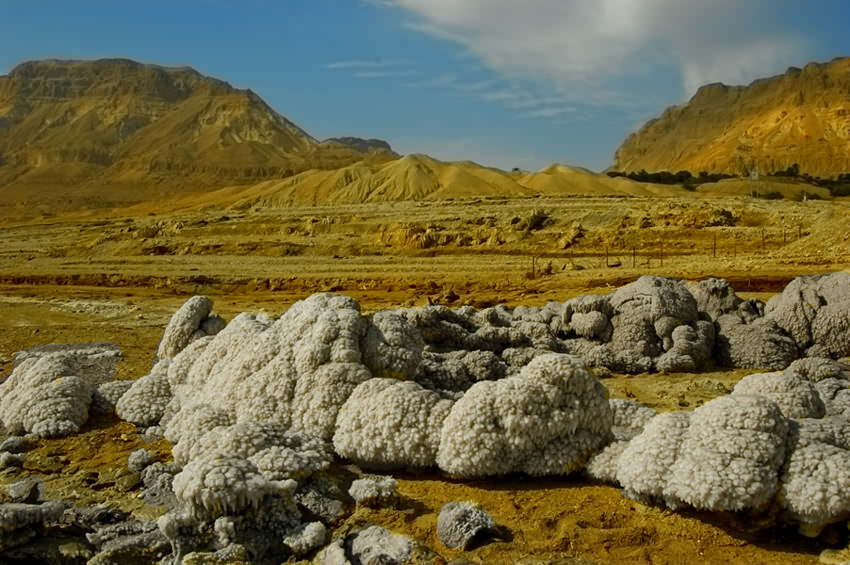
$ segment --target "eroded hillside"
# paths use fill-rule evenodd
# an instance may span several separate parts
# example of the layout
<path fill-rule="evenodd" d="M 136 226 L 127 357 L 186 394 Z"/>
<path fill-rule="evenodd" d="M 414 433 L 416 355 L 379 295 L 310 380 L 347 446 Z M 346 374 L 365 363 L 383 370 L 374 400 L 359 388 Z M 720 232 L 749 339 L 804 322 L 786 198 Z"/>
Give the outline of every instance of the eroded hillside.
<path fill-rule="evenodd" d="M 782 75 L 755 81 L 747 86 L 728 86 L 718 83 L 702 86 L 687 104 L 669 108 L 658 118 L 650 121 L 626 140 L 616 153 L 613 169 L 626 172 L 639 171 L 688 170 L 695 174 L 700 171 L 740 174 L 756 169 L 763 174 L 785 170 L 796 163 L 801 172 L 827 179 L 850 170 L 850 58 L 839 58 L 825 64 L 810 63 L 804 69 L 792 68 Z"/>

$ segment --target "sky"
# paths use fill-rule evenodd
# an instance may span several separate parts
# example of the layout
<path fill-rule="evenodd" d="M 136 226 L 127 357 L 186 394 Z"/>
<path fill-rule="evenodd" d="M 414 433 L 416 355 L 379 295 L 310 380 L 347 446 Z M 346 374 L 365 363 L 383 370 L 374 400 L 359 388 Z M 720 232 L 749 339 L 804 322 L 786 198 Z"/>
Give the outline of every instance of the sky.
<path fill-rule="evenodd" d="M 686 102 L 700 85 L 712 82 L 739 84 L 784 72 L 789 67 L 850 55 L 850 2 L 839 0 L 138 0 L 0 0 L 0 76 L 19 63 L 31 59 L 123 57 L 170 66 L 187 65 L 239 87 L 253 89 L 278 111 L 319 139 L 345 135 L 386 139 L 399 153 L 424 153 L 443 160 L 470 160 L 489 166 L 535 170 L 556 162 L 602 171 L 611 165 L 616 149 L 628 135 L 669 106 Z"/>

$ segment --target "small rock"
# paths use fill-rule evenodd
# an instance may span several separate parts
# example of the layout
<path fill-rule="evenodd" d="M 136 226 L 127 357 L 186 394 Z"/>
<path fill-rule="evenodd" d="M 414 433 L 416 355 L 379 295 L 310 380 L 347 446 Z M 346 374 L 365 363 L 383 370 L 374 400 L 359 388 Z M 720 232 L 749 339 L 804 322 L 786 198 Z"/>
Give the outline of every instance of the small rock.
<path fill-rule="evenodd" d="M 476 537 L 480 538 L 487 534 L 495 531 L 495 524 L 491 517 L 486 512 L 467 503 L 455 502 L 449 502 L 442 507 L 438 518 L 437 535 L 440 542 L 447 547 L 457 549 L 465 549 Z"/>
<path fill-rule="evenodd" d="M 396 493 L 396 482 L 394 478 L 390 476 L 365 476 L 352 482 L 349 493 L 357 503 L 362 503 L 366 504 L 383 502 L 391 498 Z"/>
<path fill-rule="evenodd" d="M 32 440 L 25 436 L 9 436 L 0 443 L 0 452 L 6 452 L 15 454 L 27 451 L 31 446 Z"/>
<path fill-rule="evenodd" d="M 410 540 L 402 536 L 395 535 L 383 527 L 373 524 L 349 536 L 346 540 L 346 548 L 350 554 L 353 562 L 363 565 L 395 565 L 405 562 L 411 557 L 413 550 L 413 545 Z"/>
<path fill-rule="evenodd" d="M 138 474 L 130 472 L 115 479 L 115 484 L 119 491 L 126 492 L 131 490 L 137 487 L 141 483 L 140 478 Z"/>
<path fill-rule="evenodd" d="M 44 491 L 44 484 L 43 480 L 37 477 L 28 477 L 9 485 L 8 490 L 8 494 L 11 502 L 34 504 L 38 503 Z"/>
<path fill-rule="evenodd" d="M 25 459 L 25 454 L 15 454 L 7 452 L 0 452 L 0 468 L 15 467 L 19 468 L 24 466 Z"/>
<path fill-rule="evenodd" d="M 141 448 L 130 453 L 128 460 L 128 469 L 134 473 L 140 473 L 148 466 L 153 463 L 154 458 L 151 452 L 145 449 Z"/>

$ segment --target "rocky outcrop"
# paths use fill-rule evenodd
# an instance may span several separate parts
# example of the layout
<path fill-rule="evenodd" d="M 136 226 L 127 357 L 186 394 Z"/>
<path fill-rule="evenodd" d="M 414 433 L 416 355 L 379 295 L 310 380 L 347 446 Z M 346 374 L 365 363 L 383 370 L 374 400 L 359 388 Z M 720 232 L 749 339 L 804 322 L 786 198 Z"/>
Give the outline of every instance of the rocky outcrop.
<path fill-rule="evenodd" d="M 701 171 L 743 175 L 756 168 L 761 174 L 782 171 L 796 163 L 800 172 L 827 179 L 850 170 L 850 58 L 839 58 L 824 64 L 811 63 L 803 69 L 791 67 L 783 75 L 757 80 L 746 86 L 732 86 L 716 83 L 701 87 L 686 104 L 669 108 L 659 117 L 648 122 L 637 132 L 628 137 L 616 153 L 613 169 L 624 172 L 689 170 L 695 175 Z"/>

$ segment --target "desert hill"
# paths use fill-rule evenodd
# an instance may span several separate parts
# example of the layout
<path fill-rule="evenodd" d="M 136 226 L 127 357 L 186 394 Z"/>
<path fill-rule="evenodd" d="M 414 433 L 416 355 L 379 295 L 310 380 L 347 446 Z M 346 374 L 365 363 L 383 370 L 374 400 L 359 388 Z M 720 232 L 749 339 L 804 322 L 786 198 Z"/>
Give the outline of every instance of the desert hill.
<path fill-rule="evenodd" d="M 728 86 L 718 83 L 702 86 L 687 104 L 669 108 L 658 118 L 650 121 L 625 141 L 616 153 L 613 168 L 620 171 L 669 171 L 688 170 L 695 174 L 700 171 L 740 174 L 756 169 L 763 174 L 785 170 L 796 163 L 801 173 L 827 178 L 850 171 L 850 58 L 839 58 L 824 64 L 811 63 L 803 69 L 791 67 L 783 75 L 757 80 L 746 86 Z"/>
<path fill-rule="evenodd" d="M 686 196 L 690 194 L 681 187 L 637 182 L 626 178 L 614 178 L 563 165 L 552 165 L 536 172 L 512 173 L 498 169 L 485 167 L 470 161 L 444 162 L 425 155 L 412 154 L 386 163 L 360 162 L 334 170 L 309 170 L 287 178 L 263 181 L 249 186 L 236 185 L 151 204 L 142 204 L 127 212 L 137 214 L 149 211 L 164 212 L 205 207 L 246 209 L 254 207 L 273 208 L 412 201 L 464 200 L 550 197 L 623 196 L 639 197 L 658 196 Z M 748 186 L 741 194 L 747 194 Z"/>
<path fill-rule="evenodd" d="M 345 145 L 353 148 L 363 153 L 368 153 L 374 151 L 383 151 L 397 155 L 387 141 L 373 138 L 368 139 L 352 136 L 346 136 L 342 137 L 334 137 L 323 140 L 323 143 L 335 143 Z"/>
<path fill-rule="evenodd" d="M 238 89 L 223 81 L 203 75 L 188 67 L 171 68 L 118 59 L 90 61 L 45 60 L 22 63 L 0 79 L 0 192 L 7 203 L 56 207 L 70 199 L 94 207 L 126 203 L 186 190 L 286 176 L 308 169 L 338 168 L 366 158 L 381 161 L 395 157 L 383 151 L 364 153 L 344 143 L 323 144 L 273 109 L 252 91 Z"/>

